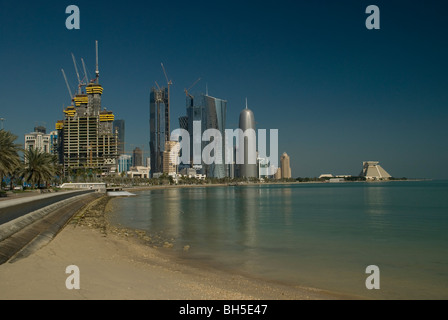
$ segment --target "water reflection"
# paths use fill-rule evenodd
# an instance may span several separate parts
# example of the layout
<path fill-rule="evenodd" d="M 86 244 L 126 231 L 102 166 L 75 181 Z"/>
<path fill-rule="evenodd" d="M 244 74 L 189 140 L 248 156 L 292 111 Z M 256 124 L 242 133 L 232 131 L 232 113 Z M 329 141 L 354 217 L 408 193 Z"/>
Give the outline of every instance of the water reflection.
<path fill-rule="evenodd" d="M 181 235 L 182 227 L 180 218 L 182 213 L 180 203 L 180 189 L 167 189 L 164 196 L 165 200 L 164 205 L 164 209 L 165 225 L 169 228 L 171 236 L 177 239 Z"/>
<path fill-rule="evenodd" d="M 252 187 L 240 187 L 237 191 L 237 196 L 235 199 L 234 213 L 236 222 L 237 235 L 238 243 L 246 247 L 254 247 L 257 242 L 257 231 L 258 203 L 259 194 L 258 193 L 259 189 Z"/>
<path fill-rule="evenodd" d="M 388 267 L 384 274 L 389 291 L 381 290 L 381 294 L 392 298 L 403 292 L 403 296 L 415 297 L 423 286 L 437 298 L 446 297 L 446 265 L 447 186 L 438 191 L 412 182 L 403 187 L 392 183 L 288 185 L 221 187 L 156 190 L 139 193 L 139 197 L 116 199 L 115 216 L 122 225 L 146 230 L 152 234 L 163 231 L 168 236 L 175 238 L 175 246 L 171 252 L 178 253 L 179 257 L 248 273 L 261 277 L 365 295 L 364 277 L 362 271 L 368 263 Z M 182 251 L 184 245 L 191 245 L 187 254 Z"/>
<path fill-rule="evenodd" d="M 366 186 L 364 189 L 364 194 L 365 212 L 367 213 L 369 220 L 369 226 L 378 231 L 383 231 L 385 227 L 389 225 L 387 217 L 388 212 L 387 207 L 387 191 L 385 187 L 374 185 L 370 186 Z"/>
<path fill-rule="evenodd" d="M 292 192 L 291 187 L 284 187 L 286 188 L 282 188 L 282 192 L 281 192 L 280 196 L 282 200 L 281 209 L 282 207 L 284 220 L 285 225 L 292 225 L 292 215 L 293 211 L 292 196 Z"/>
<path fill-rule="evenodd" d="M 181 232 L 177 235 L 176 239 L 181 246 L 194 244 L 203 241 L 203 234 L 206 227 L 204 223 L 207 219 L 206 209 L 207 205 L 207 196 L 205 188 L 193 188 L 191 189 L 183 190 L 180 192 L 178 200 L 180 204 L 181 217 L 179 221 Z"/>

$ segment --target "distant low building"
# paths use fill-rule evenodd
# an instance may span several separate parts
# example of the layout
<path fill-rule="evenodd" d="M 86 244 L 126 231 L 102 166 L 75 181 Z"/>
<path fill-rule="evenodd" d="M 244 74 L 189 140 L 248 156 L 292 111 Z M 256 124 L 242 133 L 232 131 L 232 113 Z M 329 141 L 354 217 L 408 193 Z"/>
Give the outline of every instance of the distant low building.
<path fill-rule="evenodd" d="M 192 177 L 196 175 L 197 173 L 197 171 L 195 169 L 191 168 L 184 168 L 178 172 L 180 173 L 180 174 L 184 176 L 188 176 Z"/>
<path fill-rule="evenodd" d="M 138 166 L 134 167 L 131 167 L 127 174 L 130 178 L 141 178 L 145 179 L 149 178 L 150 169 L 148 167 L 142 166 Z"/>
<path fill-rule="evenodd" d="M 118 159 L 118 172 L 120 173 L 125 172 L 125 173 L 129 171 L 131 166 L 132 166 L 132 156 L 130 155 L 122 154 L 124 155 L 120 155 Z"/>
<path fill-rule="evenodd" d="M 39 150 L 46 153 L 52 153 L 53 149 L 52 144 L 52 138 L 50 134 L 46 134 L 46 130 L 43 126 L 39 126 L 34 128 L 34 132 L 25 135 L 25 150 Z"/>
<path fill-rule="evenodd" d="M 86 182 L 84 183 L 65 183 L 60 186 L 61 189 L 79 189 L 94 190 L 106 192 L 106 183 L 90 183 Z"/>
<path fill-rule="evenodd" d="M 345 182 L 345 179 L 343 178 L 333 178 L 329 179 L 329 182 L 332 183 L 336 183 Z"/>
<path fill-rule="evenodd" d="M 264 178 L 268 178 L 272 175 L 270 173 L 271 165 L 269 159 L 265 158 L 259 158 L 257 159 L 258 169 L 258 178 L 260 179 Z"/>
<path fill-rule="evenodd" d="M 319 177 L 319 179 L 325 179 L 330 178 L 330 179 L 335 177 L 332 175 L 334 174 L 321 174 Z"/>
<path fill-rule="evenodd" d="M 389 180 L 392 176 L 380 166 L 378 161 L 365 161 L 367 162 L 363 162 L 363 167 L 360 176 L 366 178 L 366 180 Z"/>
<path fill-rule="evenodd" d="M 163 173 L 159 172 L 157 173 L 153 173 L 152 178 L 157 179 L 163 176 Z"/>

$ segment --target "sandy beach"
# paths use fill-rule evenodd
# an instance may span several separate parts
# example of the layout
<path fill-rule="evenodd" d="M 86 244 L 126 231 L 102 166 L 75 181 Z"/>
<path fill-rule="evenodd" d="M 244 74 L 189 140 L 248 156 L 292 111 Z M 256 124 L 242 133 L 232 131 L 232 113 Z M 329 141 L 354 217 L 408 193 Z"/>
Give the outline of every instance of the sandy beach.
<path fill-rule="evenodd" d="M 0 299 L 5 300 L 27 299 L 50 300 L 215 300 L 256 300 L 344 299 L 348 297 L 310 288 L 302 288 L 250 278 L 218 270 L 181 263 L 168 254 L 169 248 L 154 248 L 144 242 L 145 235 L 137 236 L 111 226 L 104 217 L 104 209 L 107 201 L 103 200 L 92 204 L 66 226 L 53 241 L 30 256 L 12 263 L 7 263 L 0 266 Z M 67 290 L 66 279 L 71 275 L 66 273 L 66 268 L 71 265 L 78 265 L 80 273 L 80 290 Z"/>

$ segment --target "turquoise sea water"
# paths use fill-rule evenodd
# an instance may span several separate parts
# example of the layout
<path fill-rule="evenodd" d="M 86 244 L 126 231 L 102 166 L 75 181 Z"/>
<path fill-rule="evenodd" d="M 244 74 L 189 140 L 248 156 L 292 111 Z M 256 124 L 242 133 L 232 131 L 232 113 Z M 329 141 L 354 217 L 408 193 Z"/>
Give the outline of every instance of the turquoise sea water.
<path fill-rule="evenodd" d="M 153 235 L 160 235 L 169 241 L 174 240 L 175 247 L 170 249 L 178 258 L 265 279 L 279 281 L 289 284 L 319 288 L 373 299 L 448 299 L 448 181 L 409 181 L 401 182 L 314 184 L 274 185 L 153 190 L 137 192 L 137 197 L 114 199 L 114 211 L 111 216 L 112 222 L 131 228 L 142 229 Z M 380 267 L 380 290 L 366 290 L 365 282 L 369 275 L 364 272 L 369 264 Z M 186 245 L 191 247 L 187 253 L 181 249 Z"/>

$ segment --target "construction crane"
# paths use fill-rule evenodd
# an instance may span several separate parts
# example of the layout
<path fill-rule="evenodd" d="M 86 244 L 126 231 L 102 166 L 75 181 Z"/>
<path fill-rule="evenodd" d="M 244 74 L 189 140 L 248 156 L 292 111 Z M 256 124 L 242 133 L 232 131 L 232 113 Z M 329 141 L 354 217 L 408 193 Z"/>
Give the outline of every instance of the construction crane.
<path fill-rule="evenodd" d="M 70 96 L 70 100 L 74 99 L 73 98 L 72 92 L 69 85 L 66 75 L 63 68 L 62 70 L 61 68 L 62 73 L 66 83 L 68 91 L 69 91 Z"/>
<path fill-rule="evenodd" d="M 170 80 L 169 80 L 165 69 L 163 63 L 161 63 L 162 68 L 167 82 L 168 88 L 174 83 Z"/>
<path fill-rule="evenodd" d="M 82 57 L 81 60 L 83 68 L 84 74 L 84 78 L 85 82 L 83 82 L 87 85 L 89 81 L 89 80 L 86 69 L 85 63 Z"/>
<path fill-rule="evenodd" d="M 167 82 L 168 94 L 167 98 L 166 96 L 165 115 L 165 141 L 170 141 L 170 86 L 174 83 L 170 80 L 169 80 L 165 69 L 163 63 L 161 63 L 162 68 Z"/>
<path fill-rule="evenodd" d="M 185 92 L 187 97 L 190 97 L 192 101 L 194 98 L 194 96 L 193 96 L 188 92 L 202 79 L 200 78 L 196 80 L 190 87 L 191 88 L 185 89 L 184 90 Z"/>
<path fill-rule="evenodd" d="M 96 72 L 95 70 L 96 78 L 96 82 L 98 85 L 99 79 L 99 64 L 98 59 L 99 61 L 98 54 L 98 42 L 96 39 L 95 43 L 96 49 Z"/>
<path fill-rule="evenodd" d="M 75 57 L 73 53 L 71 53 L 75 69 L 76 75 L 77 75 L 78 83 L 78 94 L 81 94 L 81 89 L 83 84 L 80 78 Z"/>

